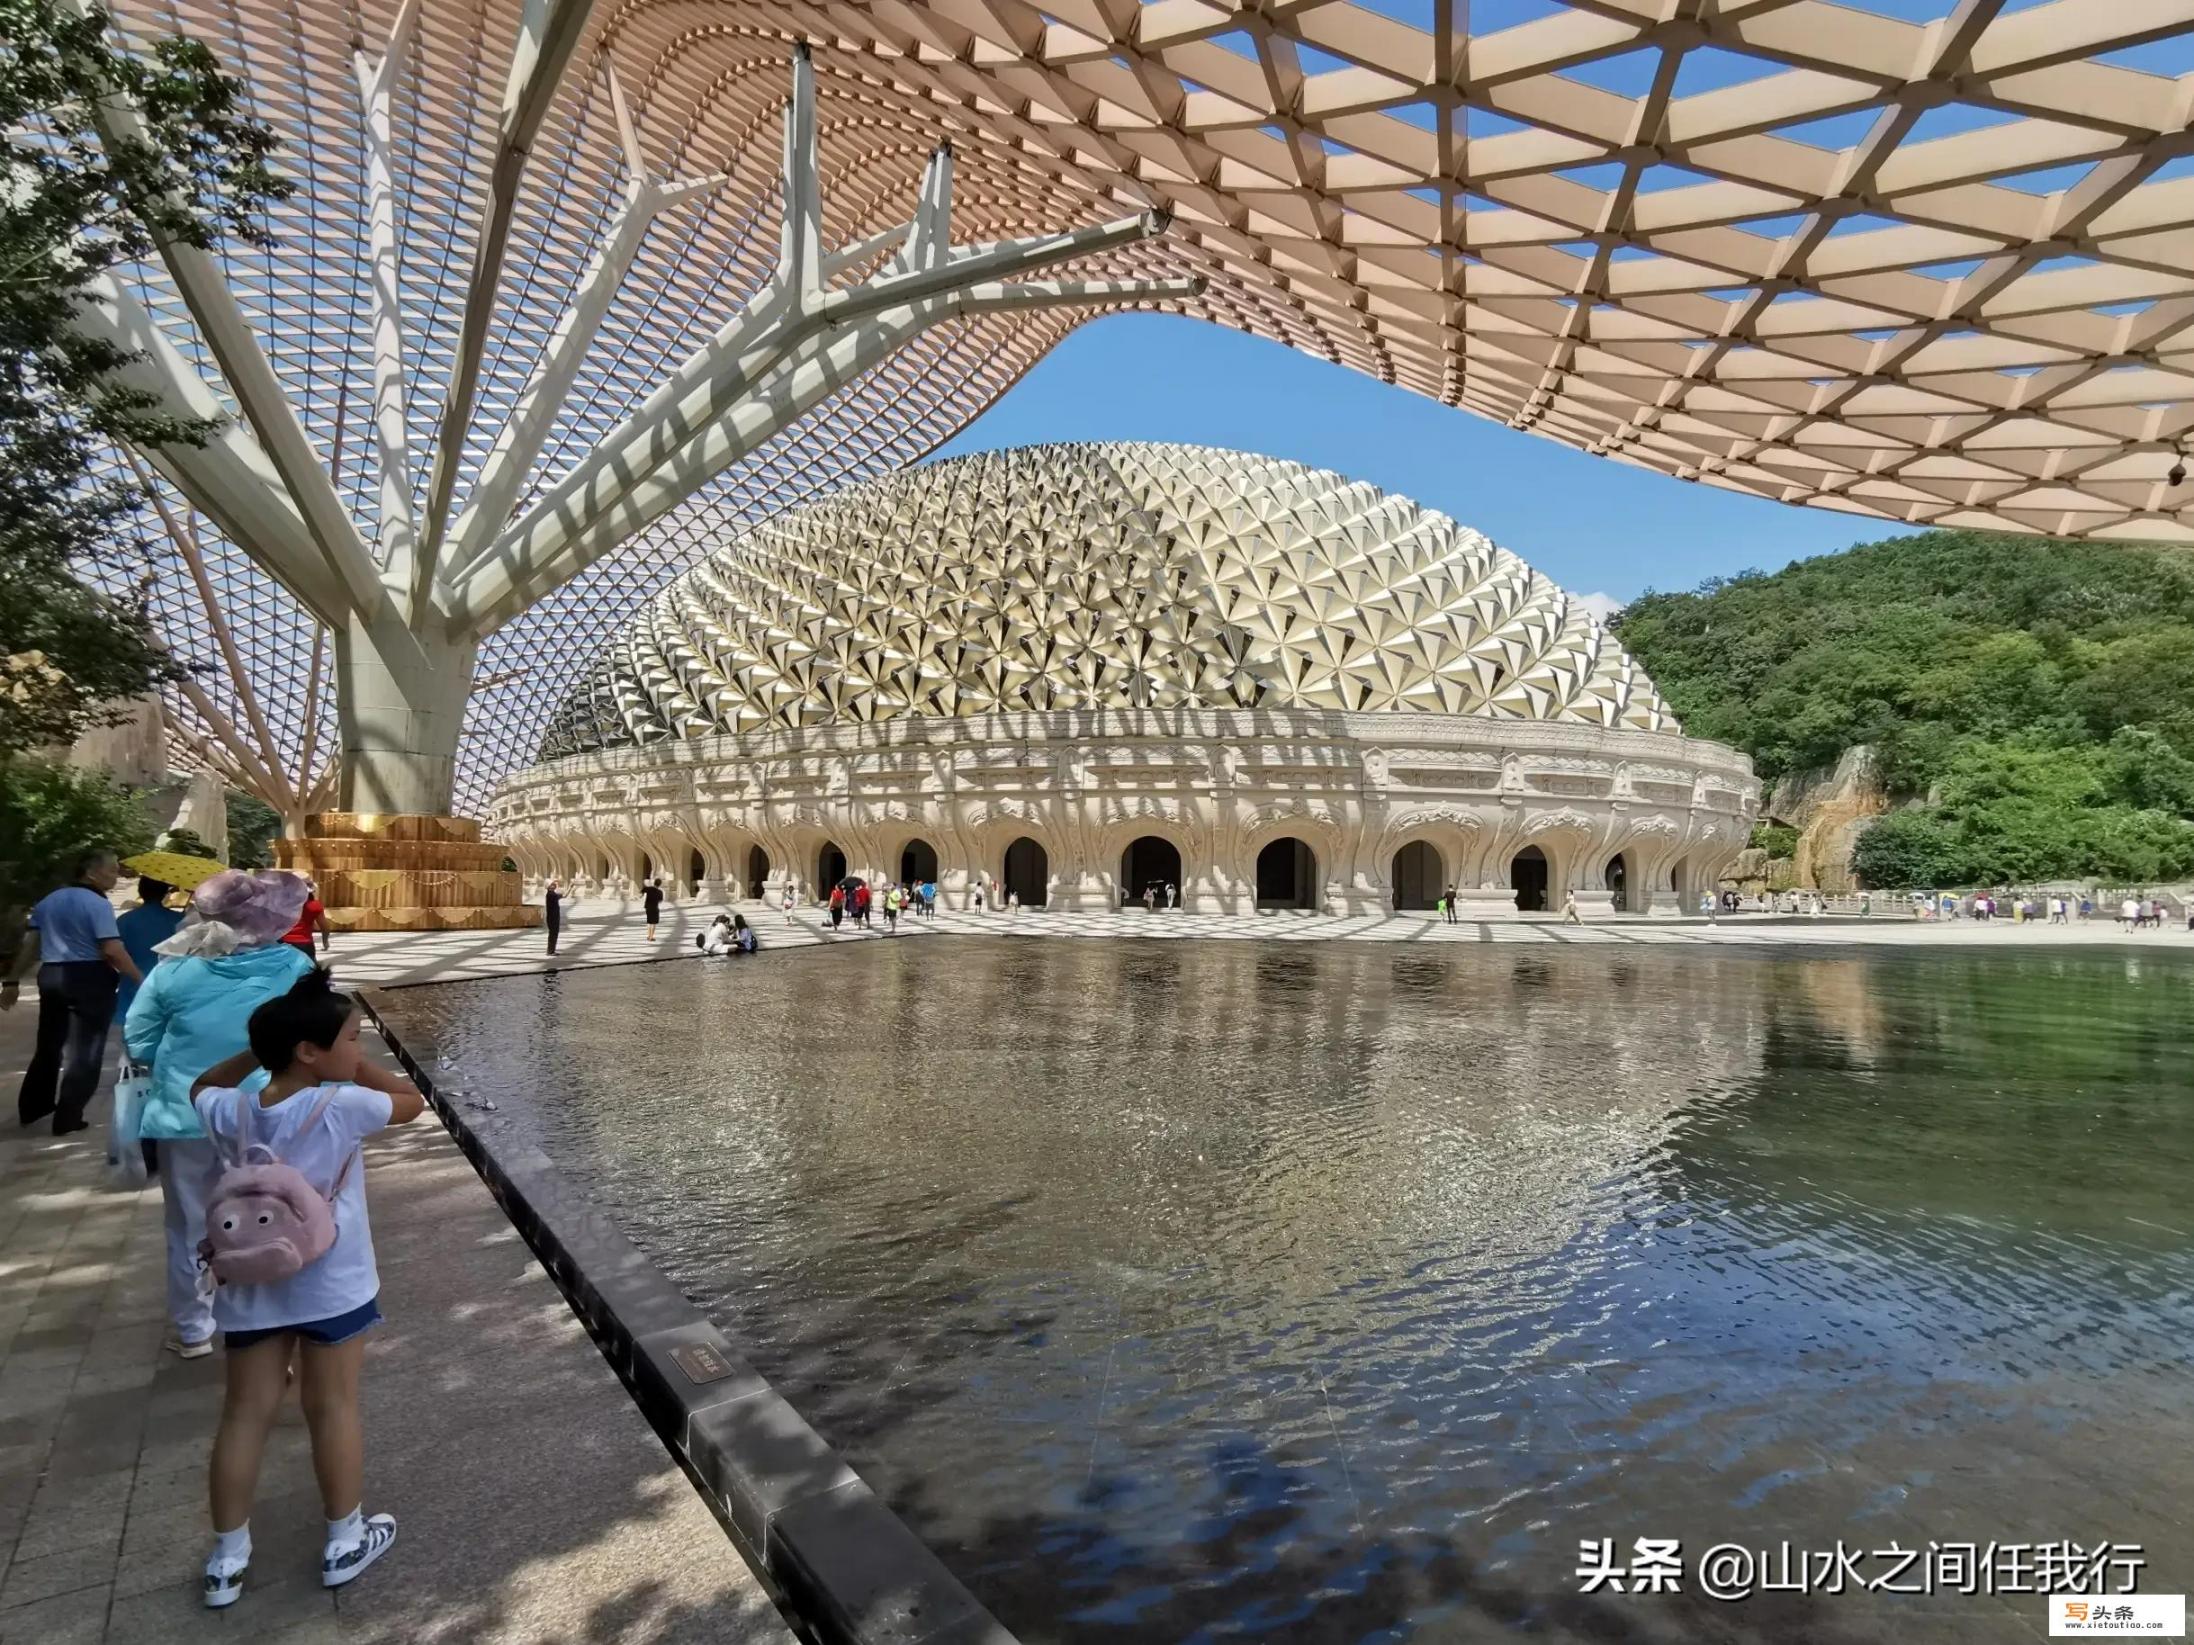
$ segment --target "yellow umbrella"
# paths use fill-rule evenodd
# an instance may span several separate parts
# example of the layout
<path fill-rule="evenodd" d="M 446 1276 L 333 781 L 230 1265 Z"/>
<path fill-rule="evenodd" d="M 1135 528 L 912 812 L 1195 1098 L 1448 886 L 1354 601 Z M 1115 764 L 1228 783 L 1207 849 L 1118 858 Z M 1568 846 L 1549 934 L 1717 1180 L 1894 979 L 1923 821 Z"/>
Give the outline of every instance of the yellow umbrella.
<path fill-rule="evenodd" d="M 191 891 L 215 875 L 225 871 L 227 866 L 216 860 L 175 852 L 155 850 L 124 859 L 121 866 L 131 874 L 154 879 L 184 891 Z"/>

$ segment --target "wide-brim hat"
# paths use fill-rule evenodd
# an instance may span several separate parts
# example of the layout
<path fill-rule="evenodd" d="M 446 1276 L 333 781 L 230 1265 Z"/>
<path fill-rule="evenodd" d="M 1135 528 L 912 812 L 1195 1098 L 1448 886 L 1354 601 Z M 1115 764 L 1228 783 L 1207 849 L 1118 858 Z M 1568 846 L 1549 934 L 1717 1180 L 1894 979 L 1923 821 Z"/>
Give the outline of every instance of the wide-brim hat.
<path fill-rule="evenodd" d="M 311 891 L 305 877 L 279 869 L 254 872 L 230 869 L 207 879 L 192 895 L 192 908 L 205 920 L 226 925 L 249 945 L 277 941 L 296 925 Z"/>

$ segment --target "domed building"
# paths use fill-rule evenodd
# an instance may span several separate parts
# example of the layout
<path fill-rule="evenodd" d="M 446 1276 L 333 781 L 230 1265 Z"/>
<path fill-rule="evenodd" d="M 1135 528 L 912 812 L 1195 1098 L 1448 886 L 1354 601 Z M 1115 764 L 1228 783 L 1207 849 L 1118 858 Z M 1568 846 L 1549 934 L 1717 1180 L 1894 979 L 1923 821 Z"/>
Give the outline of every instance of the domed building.
<path fill-rule="evenodd" d="M 535 766 L 505 781 L 489 824 L 527 873 L 617 891 L 652 873 L 705 900 L 815 893 L 843 876 L 937 881 L 949 905 L 1011 890 L 1024 907 L 1111 908 L 1172 887 L 1187 909 L 1291 908 L 1353 913 L 1429 907 L 1452 884 L 1473 919 L 1556 908 L 1571 889 L 1586 910 L 1672 911 L 1693 905 L 1747 841 L 1759 790 L 1744 755 L 1684 735 L 1649 678 L 1576 599 L 1476 532 L 1404 498 L 1288 461 L 1184 445 L 1111 443 L 1034 446 L 931 463 L 752 526 L 737 527 L 605 647 L 557 714 Z"/>

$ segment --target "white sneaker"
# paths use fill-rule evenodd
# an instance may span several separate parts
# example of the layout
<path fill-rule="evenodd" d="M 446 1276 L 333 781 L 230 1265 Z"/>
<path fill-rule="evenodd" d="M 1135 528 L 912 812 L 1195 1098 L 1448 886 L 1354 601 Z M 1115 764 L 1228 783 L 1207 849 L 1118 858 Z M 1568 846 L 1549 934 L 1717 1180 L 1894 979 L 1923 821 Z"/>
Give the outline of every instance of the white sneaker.
<path fill-rule="evenodd" d="M 331 1588 L 344 1585 L 356 1578 L 391 1546 L 396 1534 L 396 1522 L 392 1515 L 378 1514 L 365 1518 L 363 1536 L 358 1540 L 343 1544 L 331 1543 L 326 1545 L 323 1560 L 323 1586 Z"/>
<path fill-rule="evenodd" d="M 186 1361 L 200 1359 L 211 1355 L 215 1349 L 211 1337 L 200 1341 L 190 1341 L 171 1334 L 164 1344 L 165 1350 Z"/>
<path fill-rule="evenodd" d="M 205 1568 L 203 1586 L 203 1604 L 209 1608 L 225 1608 L 233 1604 L 241 1597 L 245 1575 L 248 1569 L 248 1555 L 241 1559 L 225 1559 L 216 1553 L 208 1558 Z"/>

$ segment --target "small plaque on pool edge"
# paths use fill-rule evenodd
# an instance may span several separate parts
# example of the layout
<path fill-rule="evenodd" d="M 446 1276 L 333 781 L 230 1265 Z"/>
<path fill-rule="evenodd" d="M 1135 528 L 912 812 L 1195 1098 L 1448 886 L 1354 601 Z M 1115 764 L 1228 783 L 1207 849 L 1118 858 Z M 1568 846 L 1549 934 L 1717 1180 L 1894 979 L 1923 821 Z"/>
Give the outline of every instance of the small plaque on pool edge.
<path fill-rule="evenodd" d="M 728 1378 L 734 1374 L 734 1368 L 719 1351 L 706 1344 L 692 1344 L 671 1349 L 671 1357 L 693 1383 L 706 1384 Z"/>

